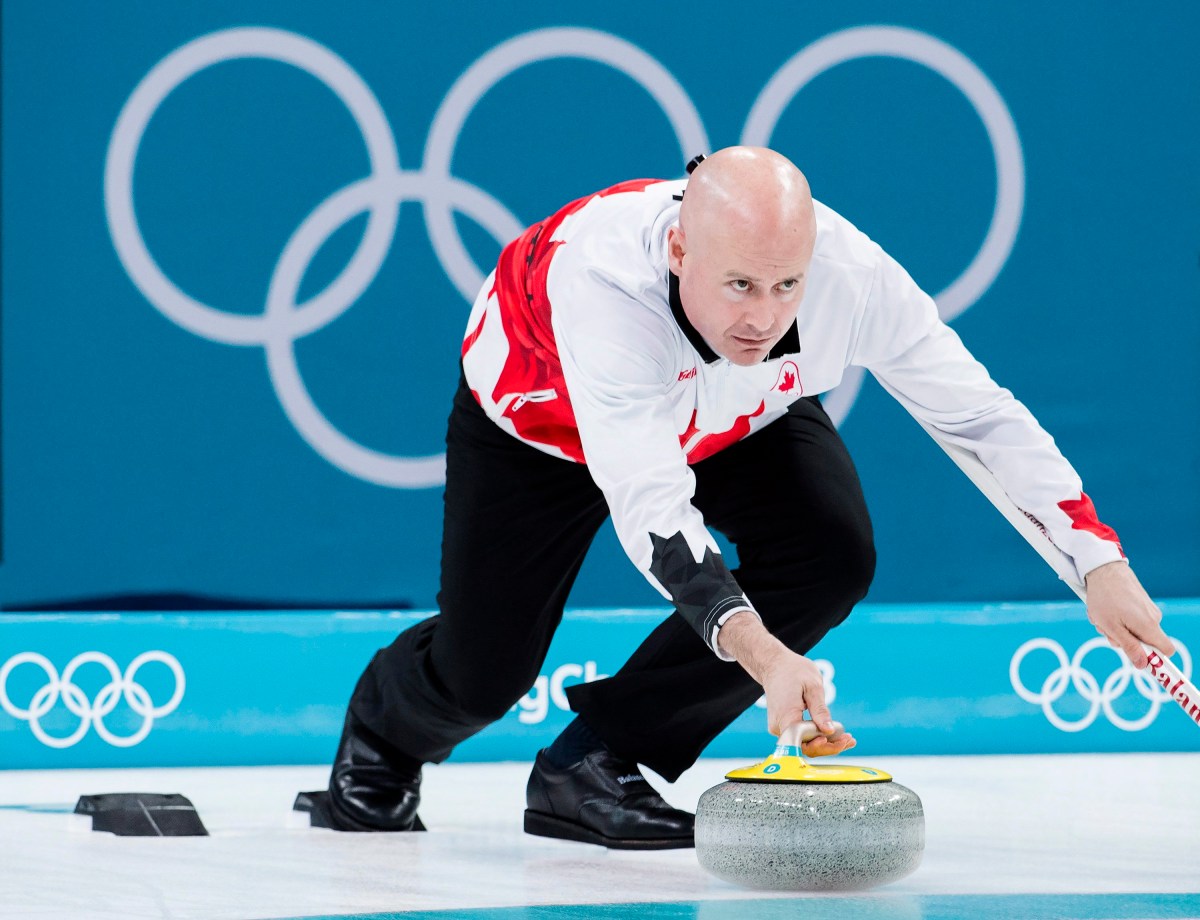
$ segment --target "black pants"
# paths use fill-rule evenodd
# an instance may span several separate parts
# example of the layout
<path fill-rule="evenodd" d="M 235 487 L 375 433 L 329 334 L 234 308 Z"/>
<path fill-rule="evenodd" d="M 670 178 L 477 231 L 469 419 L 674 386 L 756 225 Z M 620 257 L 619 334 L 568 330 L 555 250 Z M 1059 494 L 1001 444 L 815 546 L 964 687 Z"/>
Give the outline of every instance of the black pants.
<path fill-rule="evenodd" d="M 439 614 L 408 629 L 373 658 L 356 687 L 350 705 L 365 725 L 404 753 L 428 762 L 442 762 L 457 744 L 502 717 L 535 682 L 584 556 L 609 510 L 585 466 L 549 456 L 507 434 L 488 419 L 464 385 L 459 387 L 449 421 Z M 697 482 L 694 503 L 709 525 L 736 545 L 741 566 L 734 573 L 769 630 L 790 648 L 804 654 L 866 594 L 874 570 L 875 556 L 870 522 L 857 474 L 837 431 L 815 397 L 796 401 L 787 415 L 740 442 L 692 466 Z M 761 689 L 737 663 L 719 661 L 682 617 L 673 612 L 647 637 L 622 668 L 609 678 L 568 688 L 569 703 L 616 754 L 649 767 L 672 781 L 694 762 L 706 745 L 761 695 Z"/>

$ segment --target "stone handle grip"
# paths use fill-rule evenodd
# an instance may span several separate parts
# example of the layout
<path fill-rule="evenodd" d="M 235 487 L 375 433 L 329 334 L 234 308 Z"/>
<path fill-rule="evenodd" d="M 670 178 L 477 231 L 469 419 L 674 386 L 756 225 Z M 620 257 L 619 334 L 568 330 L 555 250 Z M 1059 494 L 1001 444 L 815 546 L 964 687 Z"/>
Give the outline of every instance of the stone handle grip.
<path fill-rule="evenodd" d="M 805 720 L 789 726 L 779 735 L 779 745 L 784 746 L 799 747 L 801 743 L 811 741 L 824 734 L 817 727 L 814 722 Z M 827 736 L 830 740 L 837 740 L 844 732 L 844 726 L 839 722 L 833 721 L 834 731 Z"/>

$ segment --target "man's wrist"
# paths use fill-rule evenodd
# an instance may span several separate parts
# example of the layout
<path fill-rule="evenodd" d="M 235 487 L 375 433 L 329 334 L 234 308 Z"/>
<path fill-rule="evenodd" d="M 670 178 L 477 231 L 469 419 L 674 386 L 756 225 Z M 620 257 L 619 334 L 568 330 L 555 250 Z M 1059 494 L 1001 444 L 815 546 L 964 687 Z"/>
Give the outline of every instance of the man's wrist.
<path fill-rule="evenodd" d="M 753 678 L 761 684 L 777 659 L 788 650 L 765 627 L 756 613 L 747 609 L 736 613 L 719 629 L 718 642 L 722 650 L 733 657 Z"/>
<path fill-rule="evenodd" d="M 736 656 L 726 648 L 721 639 L 721 632 L 725 626 L 731 619 L 738 617 L 743 620 L 749 619 L 761 623 L 761 619 L 754 609 L 747 605 L 742 605 L 731 608 L 720 615 L 713 627 L 709 642 L 711 647 L 719 659 L 726 661 L 736 661 Z"/>
<path fill-rule="evenodd" d="M 1127 559 L 1122 558 L 1103 563 L 1087 572 L 1084 577 L 1085 587 L 1090 579 L 1094 576 L 1105 578 L 1118 573 L 1118 569 L 1131 570 Z"/>
<path fill-rule="evenodd" d="M 716 643 L 719 651 L 736 657 L 735 646 L 740 646 L 748 624 L 761 623 L 758 617 L 750 610 L 744 609 L 732 614 L 727 621 L 719 626 Z"/>

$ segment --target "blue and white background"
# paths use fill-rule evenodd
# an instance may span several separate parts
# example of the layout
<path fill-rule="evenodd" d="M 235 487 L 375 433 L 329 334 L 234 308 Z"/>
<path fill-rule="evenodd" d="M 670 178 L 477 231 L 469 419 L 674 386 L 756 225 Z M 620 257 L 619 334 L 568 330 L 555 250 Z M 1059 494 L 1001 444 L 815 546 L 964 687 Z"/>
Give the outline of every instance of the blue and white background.
<path fill-rule="evenodd" d="M 892 4 L 488 5 L 280 2 L 85 5 L 8 0 L 3 5 L 3 260 L 0 431 L 0 609 L 71 608 L 98 596 L 196 594 L 249 606 L 432 608 L 440 542 L 440 451 L 469 299 L 506 239 L 569 199 L 631 176 L 678 176 L 690 155 L 741 141 L 771 144 L 802 166 L 818 197 L 858 224 L 908 267 L 975 353 L 1051 430 L 1155 598 L 1200 596 L 1200 170 L 1197 162 L 1200 6 L 1168 1 L 1124 11 L 1092 4 Z M 1094 667 L 1073 719 L 1099 706 L 1093 727 L 1066 733 L 1016 691 L 1007 669 L 1024 641 L 1052 635 L 1069 659 L 1091 636 L 1075 603 L 1054 630 L 1006 613 L 1005 603 L 1069 598 L 1027 546 L 873 381 L 854 374 L 827 401 L 860 467 L 882 552 L 871 603 L 897 604 L 904 630 L 872 607 L 817 649 L 846 676 L 869 644 L 939 660 L 965 650 L 994 662 L 980 683 L 875 666 L 838 685 L 848 721 L 873 699 L 959 700 L 979 717 L 939 749 L 1002 749 L 987 718 L 1027 715 L 1041 750 L 1196 747 L 1183 718 L 1151 737 L 1114 727 L 1116 659 Z M 301 627 L 274 613 L 171 619 L 43 618 L 0 614 L 0 666 L 19 654 L 43 655 L 57 677 L 28 657 L 9 668 L 0 721 L 0 766 L 100 762 L 190 762 L 188 752 L 212 751 L 211 726 L 247 738 L 272 720 L 238 722 L 230 711 L 316 712 L 311 747 L 279 747 L 280 759 L 322 758 L 356 670 L 397 623 L 382 613 L 357 632 L 331 616 Z M 642 633 L 664 609 L 605 530 L 571 598 L 576 609 L 649 607 Z M 570 619 L 547 671 L 615 668 L 635 626 L 618 614 Z M 149 650 L 168 652 L 192 678 L 181 700 L 137 746 L 111 745 L 96 730 L 96 714 L 160 707 L 173 695 L 171 666 L 156 659 L 130 678 L 124 669 Z M 76 745 L 57 748 L 37 740 L 24 713 L 39 709 L 76 655 L 105 654 L 76 665 L 83 691 L 58 684 L 58 736 L 92 723 Z M 267 666 L 304 675 L 311 699 L 256 689 Z M 965 604 L 989 622 L 962 645 L 961 606 L 920 614 L 930 602 Z M 1195 605 L 1178 601 L 1176 635 L 1197 647 Z M 247 634 L 308 635 L 254 652 Z M 480 738 L 476 756 L 527 756 Z M 145 753 L 175 720 L 180 745 Z M 237 706 L 203 686 L 250 687 Z M 878 747 L 908 750 L 899 730 Z"/>

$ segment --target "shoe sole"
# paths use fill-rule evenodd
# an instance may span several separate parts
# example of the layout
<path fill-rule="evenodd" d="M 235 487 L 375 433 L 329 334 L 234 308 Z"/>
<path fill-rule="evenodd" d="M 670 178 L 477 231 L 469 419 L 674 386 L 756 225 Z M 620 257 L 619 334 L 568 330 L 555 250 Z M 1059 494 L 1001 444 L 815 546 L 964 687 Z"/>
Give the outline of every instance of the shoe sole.
<path fill-rule="evenodd" d="M 647 850 L 694 848 L 694 837 L 650 838 L 611 838 L 571 821 L 555 816 L 528 809 L 524 812 L 524 831 L 532 835 L 593 844 L 612 849 Z"/>

